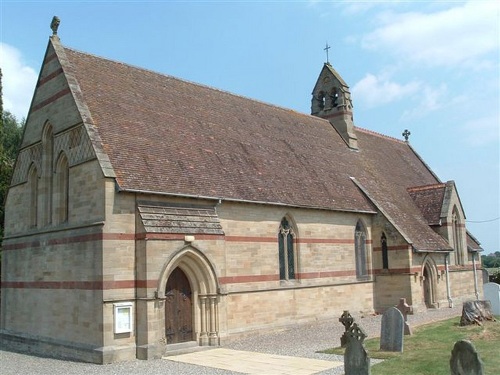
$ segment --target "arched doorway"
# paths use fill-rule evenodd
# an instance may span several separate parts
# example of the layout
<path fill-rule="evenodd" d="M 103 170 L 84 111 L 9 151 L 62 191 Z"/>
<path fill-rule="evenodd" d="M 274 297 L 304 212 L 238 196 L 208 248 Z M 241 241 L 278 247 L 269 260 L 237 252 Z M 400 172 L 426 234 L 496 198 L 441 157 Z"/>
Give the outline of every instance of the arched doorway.
<path fill-rule="evenodd" d="M 428 262 L 426 262 L 423 269 L 423 278 L 424 276 L 423 284 L 424 302 L 427 308 L 432 308 L 436 307 L 435 298 L 435 274 L 434 270 Z"/>
<path fill-rule="evenodd" d="M 186 275 L 178 266 L 171 273 L 166 284 L 165 291 L 165 335 L 167 340 L 167 344 L 174 344 L 193 340 L 193 329 L 192 288 Z"/>
<path fill-rule="evenodd" d="M 212 264 L 204 253 L 188 243 L 167 259 L 159 279 L 157 294 L 160 299 L 164 299 L 165 313 L 164 318 L 165 337 L 167 345 L 188 341 L 196 341 L 201 345 L 219 345 L 219 310 L 218 278 Z"/>

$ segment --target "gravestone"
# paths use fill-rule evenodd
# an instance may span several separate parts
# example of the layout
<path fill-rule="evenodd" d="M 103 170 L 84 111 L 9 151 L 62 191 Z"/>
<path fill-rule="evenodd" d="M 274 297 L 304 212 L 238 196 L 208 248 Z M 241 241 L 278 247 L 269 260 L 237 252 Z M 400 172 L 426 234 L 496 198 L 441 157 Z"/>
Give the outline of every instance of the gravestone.
<path fill-rule="evenodd" d="M 398 352 L 403 352 L 404 321 L 403 315 L 401 313 L 397 308 L 392 307 L 385 311 L 382 317 L 381 327 L 380 350 Z"/>
<path fill-rule="evenodd" d="M 411 327 L 409 325 L 407 321 L 407 317 L 408 313 L 412 313 L 413 311 L 412 307 L 407 304 L 405 298 L 400 298 L 399 304 L 395 307 L 402 313 L 404 320 L 404 335 L 412 335 Z"/>
<path fill-rule="evenodd" d="M 484 375 L 484 371 L 483 364 L 475 348 L 470 341 L 466 340 L 460 340 L 455 343 L 453 348 L 450 360 L 450 371 L 451 375 Z"/>
<path fill-rule="evenodd" d="M 363 329 L 356 324 L 358 323 L 353 323 L 345 334 L 347 342 L 344 357 L 344 371 L 345 375 L 370 375 L 370 359 L 364 347 L 363 342 L 367 336 Z"/>
<path fill-rule="evenodd" d="M 339 320 L 344 326 L 345 330 L 343 334 L 340 339 L 341 343 L 341 347 L 345 347 L 347 344 L 347 332 L 353 323 L 354 319 L 350 314 L 348 310 L 344 310 L 344 311 Z"/>
<path fill-rule="evenodd" d="M 483 285 L 484 295 L 485 300 L 489 300 L 491 304 L 491 310 L 493 315 L 500 315 L 500 285 L 496 283 L 490 282 Z"/>

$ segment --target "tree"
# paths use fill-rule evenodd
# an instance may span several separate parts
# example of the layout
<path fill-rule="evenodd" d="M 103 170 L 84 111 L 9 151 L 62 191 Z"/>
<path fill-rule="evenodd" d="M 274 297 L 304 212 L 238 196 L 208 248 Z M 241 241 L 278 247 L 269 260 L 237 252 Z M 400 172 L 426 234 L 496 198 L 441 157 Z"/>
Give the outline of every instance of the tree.
<path fill-rule="evenodd" d="M 495 252 L 495 253 L 487 255 L 483 255 L 481 256 L 482 264 L 484 268 L 500 268 L 500 253 L 499 251 Z"/>
<path fill-rule="evenodd" d="M 3 239 L 4 227 L 4 208 L 6 195 L 9 187 L 18 150 L 21 142 L 24 125 L 24 119 L 19 123 L 14 115 L 7 111 L 3 111 L 2 88 L 2 73 L 0 68 L 0 245 Z"/>
<path fill-rule="evenodd" d="M 0 244 L 3 238 L 4 220 L 4 208 L 6 195 L 10 184 L 17 153 L 20 143 L 22 137 L 23 125 L 18 123 L 15 117 L 10 112 L 6 111 L 3 114 L 0 124 Z"/>
<path fill-rule="evenodd" d="M 500 270 L 490 275 L 489 276 L 489 282 L 493 282 L 499 284 L 500 284 Z"/>

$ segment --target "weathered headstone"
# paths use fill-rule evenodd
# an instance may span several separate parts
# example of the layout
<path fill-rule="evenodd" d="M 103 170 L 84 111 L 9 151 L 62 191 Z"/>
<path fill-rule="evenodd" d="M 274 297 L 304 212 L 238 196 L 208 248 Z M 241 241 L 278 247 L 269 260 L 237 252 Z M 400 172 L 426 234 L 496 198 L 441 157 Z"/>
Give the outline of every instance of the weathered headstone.
<path fill-rule="evenodd" d="M 491 310 L 493 315 L 500 315 L 500 285 L 496 283 L 490 282 L 487 283 L 483 285 L 484 295 L 485 300 L 489 300 L 491 304 Z"/>
<path fill-rule="evenodd" d="M 380 349 L 386 351 L 403 352 L 404 321 L 403 315 L 401 313 L 397 308 L 392 307 L 385 311 L 382 317 L 381 328 Z"/>
<path fill-rule="evenodd" d="M 489 300 L 478 300 L 474 301 L 468 301 L 463 303 L 462 315 L 460 322 L 460 326 L 475 324 L 482 325 L 482 321 L 486 320 L 495 321 L 492 311 L 491 304 Z"/>
<path fill-rule="evenodd" d="M 345 375 L 370 375 L 370 359 L 364 347 L 363 342 L 367 336 L 363 329 L 356 324 L 358 323 L 353 323 L 350 327 L 346 334 L 347 343 L 344 355 L 344 371 Z"/>
<path fill-rule="evenodd" d="M 350 314 L 348 310 L 344 310 L 344 311 L 339 320 L 344 326 L 345 330 L 343 334 L 340 339 L 341 343 L 341 347 L 345 347 L 347 344 L 347 332 L 353 323 L 354 319 Z"/>
<path fill-rule="evenodd" d="M 484 371 L 483 364 L 475 348 L 471 342 L 467 340 L 460 340 L 455 343 L 452 351 L 450 361 L 450 369 L 451 375 L 483 375 Z"/>
<path fill-rule="evenodd" d="M 411 327 L 409 325 L 407 321 L 407 316 L 408 314 L 413 312 L 413 311 L 412 307 L 407 304 L 405 298 L 400 298 L 399 304 L 395 307 L 402 313 L 404 320 L 404 335 L 412 335 Z"/>

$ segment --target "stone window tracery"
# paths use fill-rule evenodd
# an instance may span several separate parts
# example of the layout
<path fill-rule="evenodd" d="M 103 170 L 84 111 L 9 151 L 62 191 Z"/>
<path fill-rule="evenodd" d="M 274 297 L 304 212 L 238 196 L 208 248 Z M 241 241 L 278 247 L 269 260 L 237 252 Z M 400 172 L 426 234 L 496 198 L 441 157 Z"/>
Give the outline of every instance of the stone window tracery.
<path fill-rule="evenodd" d="M 382 259 L 383 269 L 385 270 L 389 269 L 388 250 L 387 239 L 385 233 L 382 233 L 381 240 L 382 255 Z"/>
<path fill-rule="evenodd" d="M 65 154 L 61 153 L 57 162 L 56 166 L 56 170 L 54 176 L 54 212 L 55 216 L 54 220 L 55 224 L 63 223 L 68 221 L 68 207 L 69 201 L 68 197 L 69 193 L 69 165 L 68 160 Z"/>
<path fill-rule="evenodd" d="M 458 211 L 456 207 L 454 207 L 452 218 L 453 244 L 455 251 L 455 265 L 465 265 L 464 253 L 462 245 L 461 222 L 460 217 Z"/>
<path fill-rule="evenodd" d="M 32 164 L 29 171 L 28 175 L 29 203 L 29 215 L 28 213 L 29 221 L 29 228 L 36 228 L 38 224 L 38 173 L 36 167 Z"/>
<path fill-rule="evenodd" d="M 367 264 L 367 260 L 366 241 L 367 237 L 366 230 L 361 220 L 358 220 L 355 230 L 355 251 L 356 273 L 356 277 L 359 279 L 365 279 L 368 275 Z"/>
<path fill-rule="evenodd" d="M 295 279 L 295 263 L 294 240 L 295 235 L 293 229 L 287 219 L 283 218 L 280 224 L 278 236 L 279 254 L 279 266 L 280 280 L 291 280 Z"/>
<path fill-rule="evenodd" d="M 54 140 L 52 127 L 50 123 L 46 123 L 43 130 L 42 137 L 42 169 L 40 174 L 41 178 L 39 189 L 39 191 L 41 202 L 41 226 L 50 225 L 52 222 L 52 197 L 53 191 L 52 187 L 53 173 L 53 150 Z"/>

